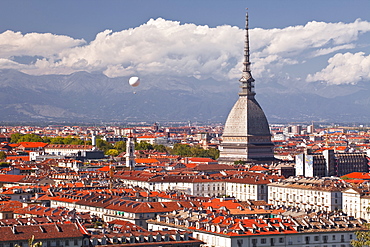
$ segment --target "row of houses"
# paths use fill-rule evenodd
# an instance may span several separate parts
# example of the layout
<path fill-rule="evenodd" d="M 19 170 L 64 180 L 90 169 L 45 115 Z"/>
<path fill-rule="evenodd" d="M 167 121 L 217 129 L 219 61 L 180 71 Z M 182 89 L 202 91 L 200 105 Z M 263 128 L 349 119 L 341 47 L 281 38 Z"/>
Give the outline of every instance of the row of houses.
<path fill-rule="evenodd" d="M 148 220 L 148 228 L 153 230 L 168 229 L 179 229 L 191 231 L 196 238 L 205 242 L 210 246 L 219 247 L 246 246 L 250 247 L 269 246 L 297 246 L 312 247 L 316 246 L 337 247 L 350 247 L 350 241 L 356 238 L 355 232 L 367 229 L 362 224 L 367 221 L 356 219 L 351 216 L 340 214 L 330 213 L 314 214 L 302 214 L 298 216 L 283 216 L 275 218 L 261 218 L 255 219 L 231 217 L 227 215 L 215 214 L 202 210 L 197 211 L 184 210 L 162 215 L 158 215 L 156 219 Z"/>

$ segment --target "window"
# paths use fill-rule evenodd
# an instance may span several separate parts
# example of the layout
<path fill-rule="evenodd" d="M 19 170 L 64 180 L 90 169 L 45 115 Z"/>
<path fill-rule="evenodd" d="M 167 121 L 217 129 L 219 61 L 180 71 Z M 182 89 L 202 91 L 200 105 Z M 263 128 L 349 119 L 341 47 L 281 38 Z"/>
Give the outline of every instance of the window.
<path fill-rule="evenodd" d="M 327 243 L 328 239 L 328 236 L 323 236 L 323 242 L 326 243 Z"/>
<path fill-rule="evenodd" d="M 293 243 L 291 236 L 288 241 L 288 245 L 292 245 Z"/>
<path fill-rule="evenodd" d="M 310 241 L 310 237 L 305 237 L 305 240 L 306 244 L 309 244 Z"/>
<path fill-rule="evenodd" d="M 266 238 L 262 238 L 261 240 L 261 244 L 265 244 L 266 242 Z"/>
<path fill-rule="evenodd" d="M 336 238 L 334 234 L 332 237 L 332 240 L 335 240 Z"/>
<path fill-rule="evenodd" d="M 275 244 L 275 239 L 274 238 L 270 238 L 270 246 L 274 246 Z"/>
<path fill-rule="evenodd" d="M 243 240 L 237 240 L 237 243 L 238 247 L 242 247 L 243 243 Z"/>
<path fill-rule="evenodd" d="M 74 245 L 78 245 L 78 240 L 76 238 L 74 241 Z"/>
<path fill-rule="evenodd" d="M 284 238 L 279 238 L 279 243 L 284 243 Z"/>
<path fill-rule="evenodd" d="M 65 246 L 69 246 L 69 240 L 65 240 Z"/>
<path fill-rule="evenodd" d="M 350 234 L 349 237 L 351 240 L 353 238 L 352 234 Z"/>
<path fill-rule="evenodd" d="M 319 236 L 314 236 L 314 241 L 319 241 Z"/>
<path fill-rule="evenodd" d="M 255 247 L 257 246 L 257 239 L 252 239 L 252 246 Z"/>

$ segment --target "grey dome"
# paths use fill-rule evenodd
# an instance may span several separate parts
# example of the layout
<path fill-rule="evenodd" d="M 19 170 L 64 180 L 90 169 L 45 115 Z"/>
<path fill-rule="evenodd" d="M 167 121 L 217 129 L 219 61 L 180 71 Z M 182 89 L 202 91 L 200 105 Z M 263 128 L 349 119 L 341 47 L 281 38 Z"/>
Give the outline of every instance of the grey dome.
<path fill-rule="evenodd" d="M 224 137 L 229 136 L 257 136 L 259 135 L 270 136 L 270 132 L 268 122 L 264 113 L 262 109 L 254 97 L 240 97 L 237 101 L 230 112 L 226 121 L 224 130 L 223 135 Z"/>

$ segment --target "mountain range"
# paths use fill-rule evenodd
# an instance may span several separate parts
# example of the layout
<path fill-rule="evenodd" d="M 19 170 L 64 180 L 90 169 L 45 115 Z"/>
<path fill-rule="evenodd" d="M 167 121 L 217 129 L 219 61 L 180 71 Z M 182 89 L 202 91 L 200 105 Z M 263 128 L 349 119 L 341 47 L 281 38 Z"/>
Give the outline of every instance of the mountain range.
<path fill-rule="evenodd" d="M 141 76 L 141 84 L 137 87 L 131 87 L 128 83 L 129 77 L 110 78 L 101 73 L 78 72 L 68 75 L 30 75 L 14 70 L 0 70 L 0 122 L 5 123 L 89 123 L 112 122 L 121 123 L 147 121 L 152 122 L 185 121 L 224 123 L 231 108 L 238 98 L 239 81 L 218 81 L 213 79 L 201 80 L 191 77 Z M 288 78 L 271 78 L 265 81 L 256 80 L 256 98 L 264 110 L 270 123 L 309 122 L 366 123 L 370 122 L 370 82 L 361 82 L 355 85 L 329 85 L 321 83 L 308 83 L 304 81 L 293 81 Z"/>

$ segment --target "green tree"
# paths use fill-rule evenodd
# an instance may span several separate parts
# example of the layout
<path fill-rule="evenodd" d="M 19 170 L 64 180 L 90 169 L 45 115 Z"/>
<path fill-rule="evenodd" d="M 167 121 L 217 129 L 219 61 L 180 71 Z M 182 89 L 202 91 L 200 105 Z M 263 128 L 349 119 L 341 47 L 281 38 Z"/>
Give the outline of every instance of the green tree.
<path fill-rule="evenodd" d="M 28 246 L 31 247 L 40 247 L 42 246 L 42 242 L 41 241 L 39 242 L 33 243 L 34 241 L 34 235 L 32 235 L 32 236 L 28 241 Z M 16 244 L 13 246 L 17 247 L 21 247 L 20 245 Z"/>
<path fill-rule="evenodd" d="M 246 162 L 241 160 L 237 160 L 239 161 L 234 161 L 235 166 L 236 165 L 241 164 L 243 164 L 241 165 L 246 164 Z"/>
<path fill-rule="evenodd" d="M 156 144 L 154 145 L 153 146 L 154 150 L 158 151 L 159 152 L 163 152 L 167 153 L 168 152 L 166 147 L 164 145 L 160 144 L 161 145 Z"/>
<path fill-rule="evenodd" d="M 64 142 L 65 144 L 78 145 L 83 145 L 85 144 L 84 140 L 77 138 L 66 137 Z"/>
<path fill-rule="evenodd" d="M 177 144 L 179 143 L 175 144 L 173 148 L 170 152 L 170 154 L 175 155 L 179 155 L 185 157 L 191 157 L 192 155 L 191 149 L 189 145 L 183 144 Z"/>
<path fill-rule="evenodd" d="M 110 149 L 104 154 L 111 156 L 115 156 L 119 155 L 119 151 L 116 149 Z"/>
<path fill-rule="evenodd" d="M 0 162 L 0 167 L 9 167 L 11 164 L 7 162 Z"/>
<path fill-rule="evenodd" d="M 41 136 L 34 134 L 26 134 L 22 136 L 18 139 L 18 143 L 21 142 L 43 142 L 43 138 L 42 140 Z"/>
<path fill-rule="evenodd" d="M 64 144 L 64 138 L 59 136 L 56 137 L 52 138 L 51 137 L 50 143 L 53 144 Z"/>
<path fill-rule="evenodd" d="M 43 142 L 48 143 L 50 143 L 52 138 L 51 137 L 47 137 L 46 136 L 42 137 Z"/>
<path fill-rule="evenodd" d="M 0 151 L 0 160 L 6 159 L 7 156 L 5 152 L 4 151 Z"/>
<path fill-rule="evenodd" d="M 196 157 L 208 157 L 208 153 L 207 150 L 206 150 L 199 146 L 195 146 L 190 148 L 191 156 Z"/>
<path fill-rule="evenodd" d="M 105 154 L 109 149 L 113 149 L 113 145 L 110 143 L 106 141 L 101 139 L 97 139 L 96 142 L 96 147 L 101 150 L 104 151 Z"/>
<path fill-rule="evenodd" d="M 67 145 L 69 144 L 73 144 L 72 143 L 74 140 L 75 139 L 70 136 L 67 137 L 63 138 L 63 143 Z"/>
<path fill-rule="evenodd" d="M 114 146 L 115 149 L 118 150 L 119 153 L 121 153 L 125 151 L 126 149 L 126 142 L 124 141 L 119 141 L 115 143 Z"/>
<path fill-rule="evenodd" d="M 358 239 L 355 239 L 351 240 L 351 245 L 355 247 L 369 247 L 370 245 L 370 225 L 369 223 L 365 223 L 364 225 L 367 229 L 368 230 L 359 231 L 355 232 L 356 238 Z"/>
<path fill-rule="evenodd" d="M 19 133 L 15 133 L 11 135 L 11 139 L 10 142 L 13 143 L 18 143 L 20 138 L 24 135 Z"/>
<path fill-rule="evenodd" d="M 152 150 L 154 149 L 152 144 L 151 144 L 147 142 L 141 141 L 143 142 L 135 143 L 135 150 Z"/>
<path fill-rule="evenodd" d="M 218 149 L 214 148 L 211 148 L 207 150 L 208 152 L 208 157 L 213 158 L 211 159 L 217 160 L 219 158 L 220 152 Z"/>

